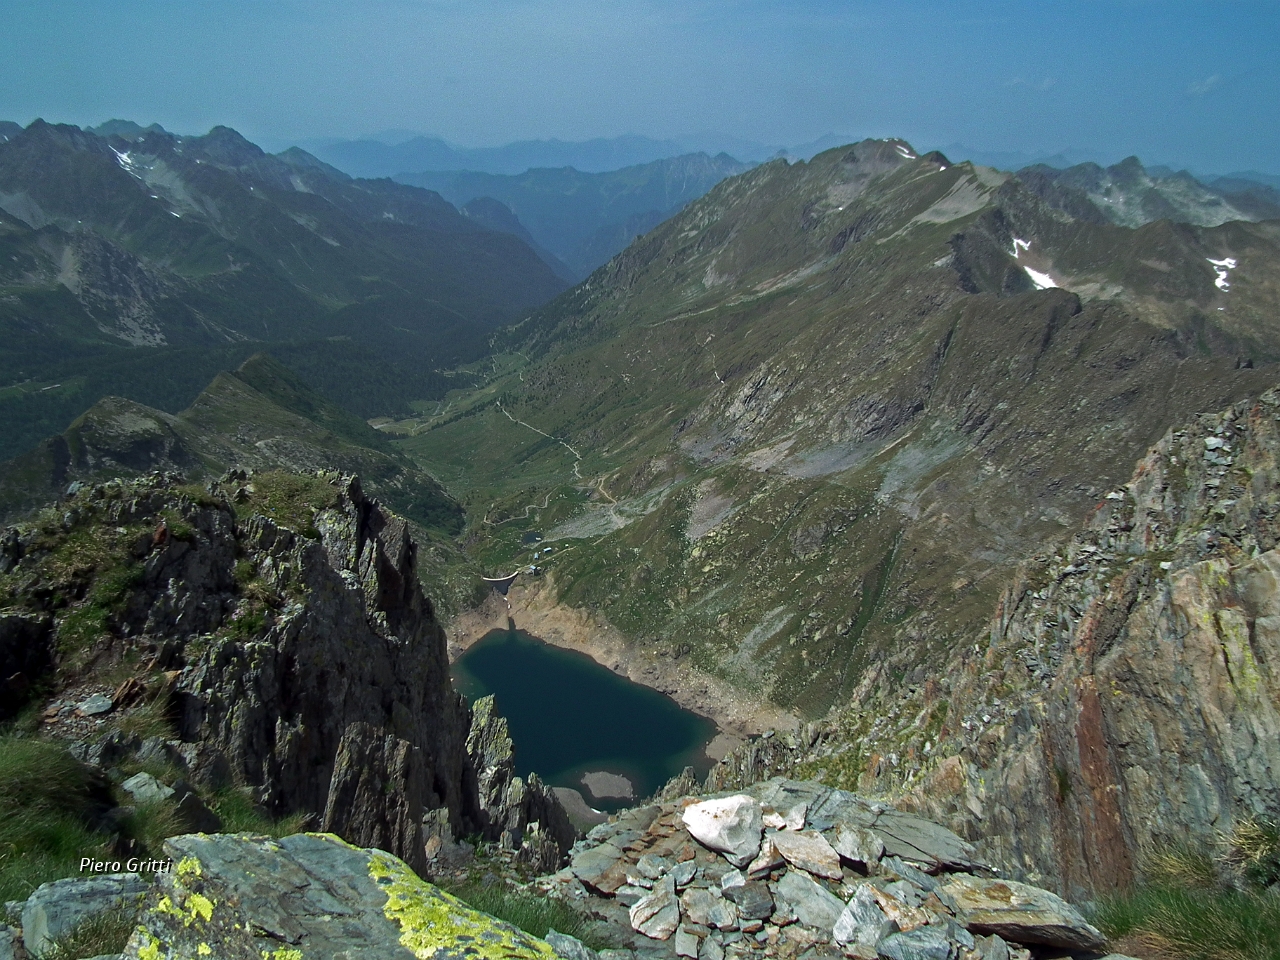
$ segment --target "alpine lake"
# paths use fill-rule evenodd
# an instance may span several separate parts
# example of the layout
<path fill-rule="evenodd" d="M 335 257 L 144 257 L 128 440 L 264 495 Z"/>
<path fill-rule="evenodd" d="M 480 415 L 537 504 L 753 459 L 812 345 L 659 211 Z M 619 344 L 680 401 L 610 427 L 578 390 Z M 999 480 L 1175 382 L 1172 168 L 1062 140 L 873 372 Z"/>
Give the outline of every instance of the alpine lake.
<path fill-rule="evenodd" d="M 455 688 L 471 701 L 493 693 L 498 712 L 507 719 L 515 753 L 516 774 L 523 776 L 535 771 L 548 786 L 578 790 L 588 805 L 598 811 L 611 812 L 631 806 L 649 796 L 688 765 L 703 777 L 712 763 L 705 750 L 718 730 L 712 721 L 684 709 L 666 695 L 623 678 L 580 653 L 554 647 L 521 630 L 493 630 L 470 647 L 452 666 Z"/>

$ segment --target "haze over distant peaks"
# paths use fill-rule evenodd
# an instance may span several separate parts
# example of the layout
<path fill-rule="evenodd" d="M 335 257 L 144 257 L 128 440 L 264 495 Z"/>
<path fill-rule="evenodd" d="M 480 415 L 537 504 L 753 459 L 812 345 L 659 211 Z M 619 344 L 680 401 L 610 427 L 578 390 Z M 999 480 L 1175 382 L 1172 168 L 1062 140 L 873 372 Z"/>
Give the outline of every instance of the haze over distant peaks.
<path fill-rule="evenodd" d="M 857 139 L 848 135 L 829 133 L 813 141 L 791 147 L 711 132 L 662 140 L 634 134 L 572 142 L 555 139 L 521 141 L 495 147 L 467 148 L 454 145 L 437 136 L 417 135 L 397 140 L 404 131 L 392 131 L 371 138 L 300 141 L 297 146 L 355 177 L 393 177 L 399 174 L 464 170 L 499 175 L 515 175 L 530 169 L 572 167 L 580 172 L 599 173 L 694 153 L 727 154 L 742 162 L 760 162 L 779 155 L 806 160 L 821 151 Z"/>

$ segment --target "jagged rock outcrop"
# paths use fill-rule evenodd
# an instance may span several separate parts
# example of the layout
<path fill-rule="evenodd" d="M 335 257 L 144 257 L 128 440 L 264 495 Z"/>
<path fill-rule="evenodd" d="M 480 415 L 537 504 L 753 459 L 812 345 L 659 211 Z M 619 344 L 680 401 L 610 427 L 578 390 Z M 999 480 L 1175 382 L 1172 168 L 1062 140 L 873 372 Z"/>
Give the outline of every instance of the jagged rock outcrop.
<path fill-rule="evenodd" d="M 494 697 L 488 696 L 476 701 L 466 744 L 467 752 L 476 776 L 486 835 L 517 851 L 517 859 L 528 864 L 539 872 L 549 872 L 559 866 L 562 857 L 578 836 L 558 798 L 533 772 L 526 780 L 514 775 L 514 753 L 505 718 L 497 713 Z"/>
<path fill-rule="evenodd" d="M 386 849 L 424 870 L 424 815 L 458 835 L 504 836 L 532 863 L 553 870 L 576 835 L 558 802 L 537 780 L 514 778 L 505 722 L 483 708 L 469 753 L 470 709 L 451 686 L 444 634 L 420 585 L 408 523 L 366 496 L 352 476 L 233 473 L 201 490 L 171 475 L 73 488 L 60 506 L 7 533 L 5 585 L 12 607 L 0 611 L 0 636 L 4 654 L 15 680 L 31 683 L 43 667 L 15 661 L 8 648 L 47 652 L 60 683 L 93 678 L 98 666 L 136 655 L 147 667 L 113 698 L 102 693 L 88 699 L 106 711 L 138 701 L 142 690 L 168 704 L 177 738 L 151 741 L 115 734 L 77 748 L 84 759 L 107 763 L 143 753 L 171 764 L 200 789 L 215 790 L 235 784 L 273 817 L 303 812 L 353 842 Z M 45 714 L 55 735 L 86 711 L 56 704 Z M 482 797 L 476 768 L 485 773 Z"/>
<path fill-rule="evenodd" d="M 166 853 L 173 858 L 175 869 L 162 875 L 123 956 L 129 960 L 157 957 L 215 957 L 221 960 L 252 960 L 315 957 L 421 958 L 436 957 L 529 960 L 556 960 L 550 945 L 508 924 L 479 912 L 414 875 L 407 865 L 382 851 L 353 847 L 328 834 L 299 834 L 276 841 L 244 835 L 180 836 L 166 841 Z"/>
<path fill-rule="evenodd" d="M 422 751 L 407 741 L 382 732 L 366 723 L 355 723 L 348 727 L 340 743 L 330 783 L 322 829 L 341 836 L 358 845 L 406 852 L 403 858 L 419 874 L 425 873 L 427 865 L 422 825 L 424 782 Z"/>

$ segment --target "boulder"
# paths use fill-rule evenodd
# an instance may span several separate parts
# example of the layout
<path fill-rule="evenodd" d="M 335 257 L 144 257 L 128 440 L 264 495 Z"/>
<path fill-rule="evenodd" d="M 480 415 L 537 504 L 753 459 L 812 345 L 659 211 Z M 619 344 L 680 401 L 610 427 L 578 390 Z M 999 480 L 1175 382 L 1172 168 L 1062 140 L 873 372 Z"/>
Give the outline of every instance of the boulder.
<path fill-rule="evenodd" d="M 870 831 L 882 841 L 887 854 L 937 869 L 971 870 L 975 865 L 975 848 L 950 830 L 920 816 L 893 808 L 881 802 L 869 800 L 843 790 L 829 788 L 815 782 L 777 778 L 752 786 L 748 791 L 762 803 L 777 810 L 790 809 L 802 803 L 807 803 L 807 821 L 812 827 L 826 833 L 833 844 L 843 826 L 859 827 Z"/>
<path fill-rule="evenodd" d="M 670 872 L 677 889 L 682 889 L 690 884 L 693 880 L 697 871 L 697 864 L 692 859 L 678 864 L 673 867 Z"/>
<path fill-rule="evenodd" d="M 276 840 L 245 835 L 179 836 L 166 841 L 165 852 L 176 862 L 173 871 L 159 875 L 158 886 L 122 956 L 127 960 L 169 956 L 222 958 L 389 957 L 511 958 L 515 960 L 554 960 L 556 954 L 549 944 L 476 910 L 421 879 L 402 861 L 382 851 L 356 848 L 331 835 L 300 834 Z"/>
<path fill-rule="evenodd" d="M 141 772 L 123 781 L 120 788 L 132 797 L 135 802 L 142 803 L 155 802 L 165 800 L 173 796 L 175 792 L 173 788 L 165 784 L 149 773 Z"/>
<path fill-rule="evenodd" d="M 721 898 L 716 898 L 713 903 L 708 915 L 708 925 L 721 930 L 731 931 L 738 929 L 740 918 L 736 905 L 731 901 Z"/>
<path fill-rule="evenodd" d="M 869 886 L 863 885 L 858 890 L 842 912 L 834 927 L 833 936 L 839 944 L 856 944 L 872 947 L 883 938 L 897 931 L 897 924 L 888 918 L 880 908 Z"/>
<path fill-rule="evenodd" d="M 760 852 L 745 870 L 748 877 L 755 879 L 765 876 L 773 870 L 786 864 L 785 858 L 778 851 L 772 840 L 772 835 L 766 835 L 762 843 Z"/>
<path fill-rule="evenodd" d="M 1006 940 L 1078 951 L 1103 952 L 1106 948 L 1106 938 L 1073 907 L 1049 891 L 1014 881 L 989 880 L 961 874 L 949 878 L 941 889 L 951 896 L 968 918 L 967 928 L 972 933 L 997 934 Z"/>
<path fill-rule="evenodd" d="M 79 714 L 86 717 L 100 715 L 111 711 L 115 705 L 111 698 L 100 693 L 95 693 L 77 705 L 76 709 Z"/>
<path fill-rule="evenodd" d="M 839 880 L 842 876 L 839 856 L 822 834 L 815 831 L 794 832 L 784 831 L 770 836 L 770 840 L 777 851 L 791 865 L 814 875 Z"/>
<path fill-rule="evenodd" d="M 675 931 L 680 921 L 680 909 L 674 886 L 674 881 L 669 877 L 658 882 L 651 893 L 633 905 L 629 911 L 630 924 L 634 930 L 652 939 L 663 940 L 669 939 Z"/>
<path fill-rule="evenodd" d="M 682 819 L 689 833 L 702 844 L 712 850 L 721 853 L 735 866 L 742 867 L 750 863 L 759 852 L 763 830 L 761 806 L 754 798 L 742 794 L 693 804 L 683 810 Z"/>
<path fill-rule="evenodd" d="M 775 885 L 776 893 L 787 900 L 794 908 L 800 922 L 830 934 L 846 905 L 806 874 L 799 871 L 789 870 Z"/>
<path fill-rule="evenodd" d="M 706 926 L 710 925 L 710 917 L 712 909 L 719 898 L 714 896 L 707 890 L 699 888 L 689 888 L 681 896 L 681 906 L 685 918 L 691 922 Z"/>
<path fill-rule="evenodd" d="M 884 854 L 884 841 L 870 829 L 847 823 L 840 823 L 833 832 L 832 846 L 839 856 L 853 864 L 868 869 L 874 866 Z"/>
<path fill-rule="evenodd" d="M 676 930 L 674 942 L 674 948 L 677 955 L 692 960 L 697 960 L 699 954 L 700 938 L 693 932 L 683 925 Z"/>
<path fill-rule="evenodd" d="M 20 946 L 20 938 L 18 932 L 6 925 L 0 923 L 0 960 L 17 960 Z"/>
<path fill-rule="evenodd" d="M 22 924 L 25 945 L 29 953 L 37 956 L 50 950 L 54 941 L 67 935 L 87 919 L 114 910 L 131 910 L 137 908 L 150 887 L 135 872 L 63 879 L 43 884 L 28 899 L 23 907 Z"/>
<path fill-rule="evenodd" d="M 942 932 L 931 928 L 923 927 L 913 931 L 894 933 L 887 936 L 876 945 L 877 952 L 883 960 L 950 960 L 956 955 L 957 949 Z"/>

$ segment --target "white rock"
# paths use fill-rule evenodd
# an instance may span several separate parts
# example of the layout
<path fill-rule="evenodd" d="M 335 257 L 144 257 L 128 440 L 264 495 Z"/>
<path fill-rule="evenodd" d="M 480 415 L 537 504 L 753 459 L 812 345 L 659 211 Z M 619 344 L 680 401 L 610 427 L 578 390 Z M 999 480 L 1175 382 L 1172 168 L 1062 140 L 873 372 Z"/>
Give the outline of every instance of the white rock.
<path fill-rule="evenodd" d="M 693 804 L 684 810 L 682 818 L 689 833 L 706 847 L 722 854 L 735 866 L 742 867 L 750 863 L 759 853 L 763 831 L 762 813 L 759 803 L 749 796 L 737 795 Z"/>

